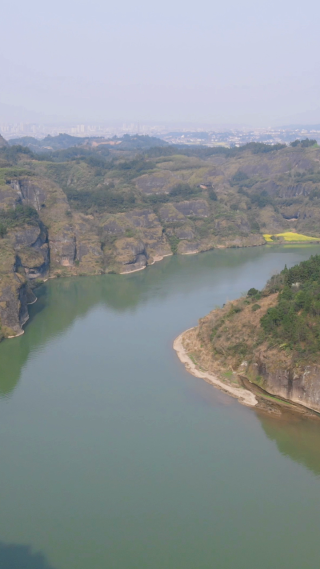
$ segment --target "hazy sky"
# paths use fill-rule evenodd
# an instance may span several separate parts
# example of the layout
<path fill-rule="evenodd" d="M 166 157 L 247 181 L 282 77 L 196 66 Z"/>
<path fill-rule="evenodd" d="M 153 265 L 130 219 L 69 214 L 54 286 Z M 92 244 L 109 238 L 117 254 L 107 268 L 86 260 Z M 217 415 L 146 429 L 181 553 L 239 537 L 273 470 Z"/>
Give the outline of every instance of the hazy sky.
<path fill-rule="evenodd" d="M 308 0 L 211 0 L 164 0 L 160 2 L 119 0 L 111 3 L 107 0 L 56 0 L 52 3 L 41 0 L 9 0 L 1 10 L 1 70 L 0 113 L 3 120 L 3 109 L 11 109 L 3 105 L 20 106 L 34 112 L 80 120 L 183 121 L 193 122 L 271 124 L 317 108 L 320 123 L 320 62 L 319 2 Z"/>

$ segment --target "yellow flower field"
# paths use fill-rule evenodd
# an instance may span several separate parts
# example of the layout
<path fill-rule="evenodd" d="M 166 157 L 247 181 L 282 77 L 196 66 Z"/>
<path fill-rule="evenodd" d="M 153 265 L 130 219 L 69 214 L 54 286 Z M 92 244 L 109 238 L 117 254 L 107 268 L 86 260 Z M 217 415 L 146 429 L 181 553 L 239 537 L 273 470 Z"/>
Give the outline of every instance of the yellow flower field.
<path fill-rule="evenodd" d="M 278 238 L 282 239 L 287 242 L 303 242 L 320 241 L 320 238 L 317 238 L 297 233 L 291 232 L 283 232 L 285 233 L 273 234 L 264 234 L 263 236 L 268 243 L 276 243 L 276 240 L 273 240 L 272 237 Z"/>

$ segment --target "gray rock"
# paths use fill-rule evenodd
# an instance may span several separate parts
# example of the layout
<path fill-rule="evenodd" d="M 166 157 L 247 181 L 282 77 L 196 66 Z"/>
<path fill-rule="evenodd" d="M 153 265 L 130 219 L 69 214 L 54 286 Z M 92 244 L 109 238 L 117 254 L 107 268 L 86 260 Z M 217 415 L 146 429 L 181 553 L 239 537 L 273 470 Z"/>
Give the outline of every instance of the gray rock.
<path fill-rule="evenodd" d="M 143 269 L 147 266 L 147 259 L 146 255 L 142 254 L 138 254 L 134 263 L 126 263 L 122 268 L 121 273 L 123 274 L 132 272 Z"/>
<path fill-rule="evenodd" d="M 32 206 L 39 212 L 44 205 L 46 200 L 46 194 L 44 190 L 38 185 L 29 179 L 22 179 L 18 180 L 11 180 L 10 186 L 16 191 L 19 199 L 23 204 Z"/>
<path fill-rule="evenodd" d="M 192 240 L 194 237 L 194 233 L 190 228 L 180 227 L 182 228 L 177 228 L 175 229 L 175 233 L 178 238 L 182 240 Z"/>
<path fill-rule="evenodd" d="M 207 202 L 204 200 L 201 199 L 197 200 L 193 200 L 175 203 L 176 210 L 186 216 L 208 217 L 209 213 L 209 208 Z"/>
<path fill-rule="evenodd" d="M 34 245 L 38 242 L 38 240 L 41 235 L 41 230 L 39 226 L 28 226 L 14 231 L 14 237 L 15 241 L 14 246 L 17 251 L 22 247 Z"/>
<path fill-rule="evenodd" d="M 0 317 L 1 323 L 10 329 L 16 334 L 21 334 L 23 325 L 29 318 L 27 306 L 27 290 L 25 285 L 19 286 L 15 287 L 7 286 L 4 288 L 0 297 Z"/>
<path fill-rule="evenodd" d="M 120 235 L 125 233 L 125 227 L 124 227 L 118 223 L 117 222 L 116 220 L 112 219 L 106 223 L 102 226 L 102 230 L 106 233 L 112 235 Z"/>
<path fill-rule="evenodd" d="M 159 221 L 153 211 L 148 209 L 143 210 L 137 210 L 130 212 L 126 213 L 126 217 L 135 227 L 144 228 L 152 228 L 160 225 Z"/>

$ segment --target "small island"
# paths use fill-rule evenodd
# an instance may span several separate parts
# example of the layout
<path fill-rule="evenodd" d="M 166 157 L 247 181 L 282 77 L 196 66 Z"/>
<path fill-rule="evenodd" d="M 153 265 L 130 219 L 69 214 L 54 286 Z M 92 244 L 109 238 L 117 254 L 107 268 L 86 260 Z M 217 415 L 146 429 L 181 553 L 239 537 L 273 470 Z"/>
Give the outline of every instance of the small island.
<path fill-rule="evenodd" d="M 244 404 L 258 407 L 267 411 L 280 414 L 286 409 L 292 409 L 301 413 L 315 416 L 320 414 L 320 254 L 289 269 L 285 267 L 280 274 L 273 275 L 262 291 L 252 288 L 240 299 L 227 303 L 200 320 L 198 326 L 183 333 L 174 341 L 174 348 L 189 372 L 205 380 L 236 398 Z"/>

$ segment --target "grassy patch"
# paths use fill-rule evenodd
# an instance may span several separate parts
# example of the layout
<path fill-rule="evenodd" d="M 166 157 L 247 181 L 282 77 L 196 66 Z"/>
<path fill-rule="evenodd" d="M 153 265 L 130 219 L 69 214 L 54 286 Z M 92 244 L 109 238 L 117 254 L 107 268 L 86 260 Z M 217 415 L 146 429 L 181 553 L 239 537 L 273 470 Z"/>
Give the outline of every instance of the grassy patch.
<path fill-rule="evenodd" d="M 286 406 L 293 407 L 293 405 L 289 402 L 287 402 L 274 396 L 270 395 L 263 394 L 259 394 L 259 397 L 273 401 Z"/>
<path fill-rule="evenodd" d="M 229 370 L 227 371 L 222 374 L 223 376 L 224 377 L 228 379 L 231 379 L 233 376 L 233 372 Z"/>

